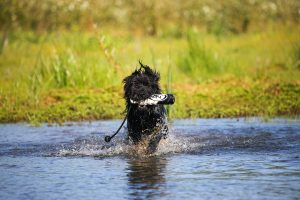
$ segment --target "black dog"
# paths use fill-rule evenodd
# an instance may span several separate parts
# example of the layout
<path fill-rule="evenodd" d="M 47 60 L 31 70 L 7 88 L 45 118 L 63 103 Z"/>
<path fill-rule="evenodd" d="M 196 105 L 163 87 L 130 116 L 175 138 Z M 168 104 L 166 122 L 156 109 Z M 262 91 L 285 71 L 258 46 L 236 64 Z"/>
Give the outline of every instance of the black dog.
<path fill-rule="evenodd" d="M 166 138 L 168 134 L 168 129 L 166 115 L 166 110 L 162 104 L 173 104 L 175 100 L 173 95 L 165 95 L 161 94 L 161 90 L 159 85 L 159 81 L 160 77 L 159 73 L 153 70 L 149 66 L 143 65 L 140 61 L 140 68 L 134 71 L 131 75 L 127 77 L 123 80 L 124 86 L 124 97 L 126 101 L 127 120 L 128 136 L 128 140 L 136 144 L 145 139 L 149 140 L 147 151 L 149 153 L 153 153 L 156 149 L 159 143 L 162 138 Z"/>

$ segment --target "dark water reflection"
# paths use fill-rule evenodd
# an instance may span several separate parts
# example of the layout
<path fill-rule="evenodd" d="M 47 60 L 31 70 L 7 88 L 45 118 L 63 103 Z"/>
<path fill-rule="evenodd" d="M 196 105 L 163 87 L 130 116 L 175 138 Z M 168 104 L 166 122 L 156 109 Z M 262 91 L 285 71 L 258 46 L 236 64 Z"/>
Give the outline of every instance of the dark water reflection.
<path fill-rule="evenodd" d="M 127 171 L 128 183 L 128 189 L 130 196 L 134 199 L 159 199 L 159 197 L 163 197 L 167 194 L 165 186 L 166 181 L 165 177 L 167 160 L 165 158 L 151 157 L 150 158 L 138 159 L 131 159 L 127 161 L 128 165 Z"/>
<path fill-rule="evenodd" d="M 104 133 L 112 133 L 121 121 L 101 121 L 90 123 L 81 123 L 70 126 L 51 126 L 32 127 L 25 124 L 0 124 L 0 199 L 86 199 L 231 199 L 300 199 L 300 120 L 274 119 L 265 123 L 256 117 L 249 119 L 213 119 L 175 120 L 172 124 L 170 136 L 167 140 L 161 143 L 156 154 L 150 157 L 139 154 L 139 150 L 125 144 L 122 134 L 109 144 L 103 142 Z"/>

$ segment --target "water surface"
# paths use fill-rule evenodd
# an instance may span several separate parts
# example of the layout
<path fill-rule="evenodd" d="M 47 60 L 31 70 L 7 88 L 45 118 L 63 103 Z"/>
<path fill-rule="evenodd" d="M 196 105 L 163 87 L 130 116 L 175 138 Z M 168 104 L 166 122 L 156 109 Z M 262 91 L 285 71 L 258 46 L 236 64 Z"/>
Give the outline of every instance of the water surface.
<path fill-rule="evenodd" d="M 212 119 L 176 120 L 172 122 L 169 138 L 161 143 L 157 152 L 152 156 L 144 156 L 141 150 L 124 144 L 125 130 L 111 143 L 107 144 L 103 141 L 104 135 L 113 133 L 122 121 L 100 121 L 89 123 L 76 123 L 71 126 L 50 126 L 32 127 L 27 124 L 0 124 L 0 199 L 168 199 L 300 199 L 300 120 L 282 119 L 275 119 L 265 122 L 255 118 L 249 119 Z"/>

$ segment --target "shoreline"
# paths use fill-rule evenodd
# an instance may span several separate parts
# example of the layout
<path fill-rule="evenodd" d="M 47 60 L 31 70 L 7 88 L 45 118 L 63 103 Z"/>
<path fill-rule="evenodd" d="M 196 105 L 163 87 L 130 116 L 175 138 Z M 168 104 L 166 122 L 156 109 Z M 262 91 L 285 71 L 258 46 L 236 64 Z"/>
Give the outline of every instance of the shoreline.
<path fill-rule="evenodd" d="M 286 117 L 295 117 L 300 116 L 300 84 L 296 82 L 246 82 L 243 80 L 230 80 L 210 82 L 203 84 L 183 86 L 184 85 L 174 85 L 173 89 L 176 100 L 174 105 L 168 107 L 168 118 L 173 119 L 206 118 L 225 118 L 248 117 L 256 117 L 269 118 L 281 116 Z M 116 87 L 107 92 L 102 92 L 106 89 L 61 89 L 48 91 L 42 94 L 39 98 L 38 104 L 26 104 L 26 102 L 30 102 L 29 97 L 19 101 L 18 103 L 8 100 L 2 104 L 0 114 L 0 123 L 21 122 L 28 122 L 32 124 L 45 122 L 46 123 L 62 123 L 68 121 L 88 121 L 114 119 L 123 119 L 125 106 L 121 91 Z M 188 89 L 183 87 L 189 87 Z"/>

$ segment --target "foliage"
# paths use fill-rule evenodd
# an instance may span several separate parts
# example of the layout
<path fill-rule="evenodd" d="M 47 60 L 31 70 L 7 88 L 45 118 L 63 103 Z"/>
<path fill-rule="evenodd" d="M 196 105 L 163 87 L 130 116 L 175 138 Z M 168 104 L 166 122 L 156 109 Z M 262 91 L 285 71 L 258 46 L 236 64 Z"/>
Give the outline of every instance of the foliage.
<path fill-rule="evenodd" d="M 62 0 L 58 1 L 54 0 L 28 0 L 24 1 L 12 0 L 2 0 L 0 3 L 0 30 L 18 30 L 53 31 L 63 29 L 72 30 L 76 29 L 85 30 L 92 30 L 96 28 L 102 29 L 106 27 L 123 27 L 131 32 L 141 31 L 145 34 L 152 35 L 160 35 L 169 31 L 167 27 L 174 27 L 181 32 L 188 30 L 191 26 L 201 27 L 207 30 L 207 32 L 219 35 L 230 33 L 243 33 L 249 30 L 260 30 L 265 28 L 266 23 L 283 24 L 291 23 L 294 24 L 299 24 L 300 14 L 299 15 L 300 4 L 298 0 L 234 0 L 219 1 L 205 0 L 200 1 L 196 0 L 183 1 L 177 0 L 174 1 L 168 0 L 134 1 L 130 0 L 113 0 L 109 1 L 103 0 Z"/>
<path fill-rule="evenodd" d="M 4 50 L 0 56 L 0 122 L 6 122 L 29 121 L 33 123 L 42 121 L 53 122 L 60 122 L 68 120 L 87 120 L 117 118 L 121 118 L 125 107 L 122 95 L 122 78 L 133 71 L 138 65 L 138 59 L 158 70 L 161 74 L 161 83 L 164 91 L 174 93 L 176 97 L 176 104 L 168 108 L 169 116 L 173 118 L 194 117 L 270 116 L 279 115 L 299 115 L 300 103 L 299 79 L 300 72 L 295 63 L 299 57 L 297 45 L 300 41 L 298 28 L 281 27 L 276 29 L 258 33 L 248 33 L 236 36 L 219 37 L 194 30 L 186 33 L 184 38 L 146 37 L 141 40 L 133 38 L 131 34 L 122 34 L 64 31 L 45 34 L 40 34 L 32 32 L 17 31 L 10 34 L 10 43 Z"/>

